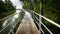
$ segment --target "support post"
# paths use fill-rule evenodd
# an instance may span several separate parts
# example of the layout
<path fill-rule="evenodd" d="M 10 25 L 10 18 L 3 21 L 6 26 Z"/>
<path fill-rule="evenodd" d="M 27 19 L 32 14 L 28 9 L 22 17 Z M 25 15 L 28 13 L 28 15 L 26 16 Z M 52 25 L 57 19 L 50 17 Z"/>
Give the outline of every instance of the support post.
<path fill-rule="evenodd" d="M 43 0 L 40 0 L 40 15 L 43 15 Z M 41 16 L 39 16 L 39 22 L 40 28 L 39 28 L 41 32 L 42 27 L 41 29 L 41 24 L 43 20 Z M 42 33 L 44 34 L 44 32 Z M 40 34 L 41 34 L 41 33 L 40 32 Z"/>

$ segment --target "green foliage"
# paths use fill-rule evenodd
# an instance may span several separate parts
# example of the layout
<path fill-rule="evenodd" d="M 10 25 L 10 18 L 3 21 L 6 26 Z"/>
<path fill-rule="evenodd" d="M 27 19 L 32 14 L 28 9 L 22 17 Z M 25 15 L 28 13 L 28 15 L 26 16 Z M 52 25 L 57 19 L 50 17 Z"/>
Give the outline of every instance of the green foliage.
<path fill-rule="evenodd" d="M 1 19 L 13 13 L 14 13 L 15 9 L 11 3 L 11 2 L 4 3 L 3 1 L 0 1 L 0 19 Z M 5 20 L 4 18 L 4 20 L 0 20 L 0 32 L 3 27 L 4 29 L 3 24 Z M 8 26 L 6 29 L 1 32 L 0 33 L 0 34 L 4 34 L 2 33 L 6 34 L 8 34 L 6 33 L 10 31 L 8 30 L 9 28 Z"/>
<path fill-rule="evenodd" d="M 57 20 L 56 18 L 56 22 L 60 24 L 60 18 L 59 20 L 60 16 L 60 0 L 53 0 L 52 3 L 52 5 L 54 9 L 53 10 L 56 14 Z"/>
<path fill-rule="evenodd" d="M 27 3 L 25 0 L 24 3 L 23 7 L 24 9 L 28 9 L 30 4 L 30 2 Z"/>
<path fill-rule="evenodd" d="M 56 13 L 53 12 L 52 9 L 53 11 L 52 6 L 52 0 L 45 0 L 43 4 L 44 4 L 43 7 L 43 15 L 48 18 L 54 21 L 56 20 Z M 44 24 L 47 26 L 53 27 L 53 25 L 47 21 L 45 20 L 44 19 Z"/>
<path fill-rule="evenodd" d="M 38 0 L 37 2 L 36 0 L 34 1 L 28 0 L 30 1 L 26 0 L 23 0 L 24 4 L 23 7 L 24 9 L 28 9 L 35 10 L 38 14 L 40 10 L 40 1 Z"/>
<path fill-rule="evenodd" d="M 35 11 L 38 13 L 40 13 L 40 1 L 36 1 L 35 4 L 35 9 L 36 7 Z"/>
<path fill-rule="evenodd" d="M 45 11 L 43 13 L 45 17 L 46 17 L 60 24 L 59 21 L 60 21 L 59 17 L 60 19 L 60 8 L 59 10 L 60 6 L 60 3 L 59 5 L 60 1 L 60 0 L 55 1 L 57 0 L 45 0 L 44 4 L 43 8 L 44 7 L 43 11 Z M 45 20 L 44 23 L 48 26 L 54 27 L 50 25 L 53 25 Z"/>
<path fill-rule="evenodd" d="M 5 3 L 1 1 L 0 2 L 0 19 L 5 17 L 13 13 L 14 13 L 15 9 L 12 4 L 11 2 L 7 2 Z"/>

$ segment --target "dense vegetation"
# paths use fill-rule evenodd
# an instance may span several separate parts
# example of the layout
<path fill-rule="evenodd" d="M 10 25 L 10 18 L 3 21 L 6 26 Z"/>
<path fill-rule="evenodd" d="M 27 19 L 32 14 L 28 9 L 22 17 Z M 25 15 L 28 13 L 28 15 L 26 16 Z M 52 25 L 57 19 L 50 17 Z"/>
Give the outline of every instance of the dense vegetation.
<path fill-rule="evenodd" d="M 14 13 L 15 9 L 10 1 L 8 3 L 7 0 L 5 4 L 3 1 L 0 1 L 0 19 L 5 17 L 13 13 Z"/>
<path fill-rule="evenodd" d="M 59 15 L 60 16 L 59 12 L 60 14 L 60 11 L 59 7 L 60 9 L 60 3 L 59 5 L 60 1 L 60 0 L 55 1 L 57 0 L 45 0 L 44 4 L 44 8 L 43 12 L 44 16 L 60 24 L 59 20 L 60 21 L 59 17 L 60 19 Z M 44 24 L 49 25 L 49 22 L 45 21 L 47 22 Z"/>
<path fill-rule="evenodd" d="M 4 18 L 10 15 L 10 14 L 13 14 L 15 12 L 15 9 L 10 1 L 8 2 L 6 1 L 4 2 L 0 0 L 0 19 Z M 2 26 L 4 22 L 5 19 L 4 20 L 0 20 L 0 32 L 2 28 L 4 27 Z M 7 31 L 5 30 L 2 32 L 0 34 L 3 34 L 3 32 L 5 32 L 4 34 L 6 34 Z M 8 26 L 7 28 L 9 28 Z M 8 31 L 9 31 L 9 30 Z M 5 31 L 6 31 L 6 32 Z"/>

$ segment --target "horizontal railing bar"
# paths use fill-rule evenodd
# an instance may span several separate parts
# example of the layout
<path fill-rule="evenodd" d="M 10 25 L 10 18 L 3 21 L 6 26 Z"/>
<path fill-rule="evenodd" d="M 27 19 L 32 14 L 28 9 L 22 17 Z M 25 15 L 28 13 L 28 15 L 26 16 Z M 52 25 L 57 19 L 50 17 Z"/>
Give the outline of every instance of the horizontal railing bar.
<path fill-rule="evenodd" d="M 14 29 L 15 27 L 19 22 L 20 20 L 20 18 L 14 26 Z"/>
<path fill-rule="evenodd" d="M 50 34 L 53 34 L 42 22 L 40 23 L 47 29 Z M 39 21 L 37 17 L 35 16 L 38 21 Z"/>
<path fill-rule="evenodd" d="M 8 25 L 1 30 L 0 31 L 1 32 L 11 24 L 10 22 Z M 18 14 L 19 13 L 15 13 L 14 15 Z M 17 23 L 16 23 L 14 27 L 15 27 Z M 7 18 L 7 17 L 6 16 L 6 18 Z M 4 17 L 4 19 L 5 19 L 5 18 Z"/>
<path fill-rule="evenodd" d="M 12 14 L 8 16 L 1 19 L 0 20 L 1 21 L 10 17 L 19 13 L 15 13 L 13 14 Z"/>
<path fill-rule="evenodd" d="M 37 14 L 38 15 L 46 20 L 56 26 L 60 28 L 60 25 L 53 21 L 37 13 L 33 11 L 33 13 Z"/>
<path fill-rule="evenodd" d="M 11 30 L 7 33 L 9 34 L 13 31 Z"/>
<path fill-rule="evenodd" d="M 15 27 L 19 22 L 21 20 L 18 20 L 16 24 L 15 24 L 13 28 L 15 28 Z M 11 29 L 8 34 L 9 34 L 13 31 Z"/>
<path fill-rule="evenodd" d="M 1 19 L 0 20 L 1 21 L 10 17 L 19 13 L 14 13 L 10 15 Z M 22 10 L 20 9 L 15 9 L 18 10 Z"/>
<path fill-rule="evenodd" d="M 36 19 L 34 19 L 38 25 L 39 26 L 38 22 L 36 20 L 38 18 L 35 15 L 34 16 Z M 42 28 L 39 31 L 41 31 L 43 34 L 45 34 Z M 39 19 L 38 19 L 39 20 Z M 39 28 L 40 28 L 40 27 Z"/>
<path fill-rule="evenodd" d="M 10 22 L 8 25 L 1 30 L 0 31 L 1 32 L 11 24 Z"/>
<path fill-rule="evenodd" d="M 44 34 L 45 34 L 42 28 L 41 29 L 41 30 L 43 33 Z"/>
<path fill-rule="evenodd" d="M 41 23 L 49 32 L 50 34 L 54 34 L 42 23 Z"/>

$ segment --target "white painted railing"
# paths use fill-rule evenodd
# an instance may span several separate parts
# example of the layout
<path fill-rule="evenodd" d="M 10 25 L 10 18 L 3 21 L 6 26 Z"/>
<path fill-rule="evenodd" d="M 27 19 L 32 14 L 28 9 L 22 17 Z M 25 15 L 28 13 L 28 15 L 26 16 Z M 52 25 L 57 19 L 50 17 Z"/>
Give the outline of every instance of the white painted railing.
<path fill-rule="evenodd" d="M 33 13 L 34 13 L 42 18 L 46 20 L 52 24 L 58 27 L 59 29 L 60 27 L 60 25 L 53 21 L 37 13 L 33 11 Z M 42 23 L 39 24 L 42 24 L 50 34 L 54 34 L 41 22 L 43 21 L 41 21 L 35 16 L 36 19 Z M 42 32 L 44 34 L 44 31 L 40 29 Z"/>
<path fill-rule="evenodd" d="M 0 21 L 2 21 L 6 19 L 10 19 L 12 17 L 17 14 L 18 14 L 20 13 L 16 13 L 12 14 L 2 19 L 0 19 Z M 8 23 L 5 27 L 0 30 L 0 33 L 4 30 L 10 25 L 13 23 Z M 18 20 L 17 21 L 13 27 L 14 29 L 18 23 L 19 23 L 20 19 Z M 9 34 L 14 30 L 11 30 L 7 33 Z"/>
<path fill-rule="evenodd" d="M 60 28 L 60 25 L 57 23 L 41 15 L 33 11 L 33 13 L 34 13 L 46 20 L 56 26 Z"/>

